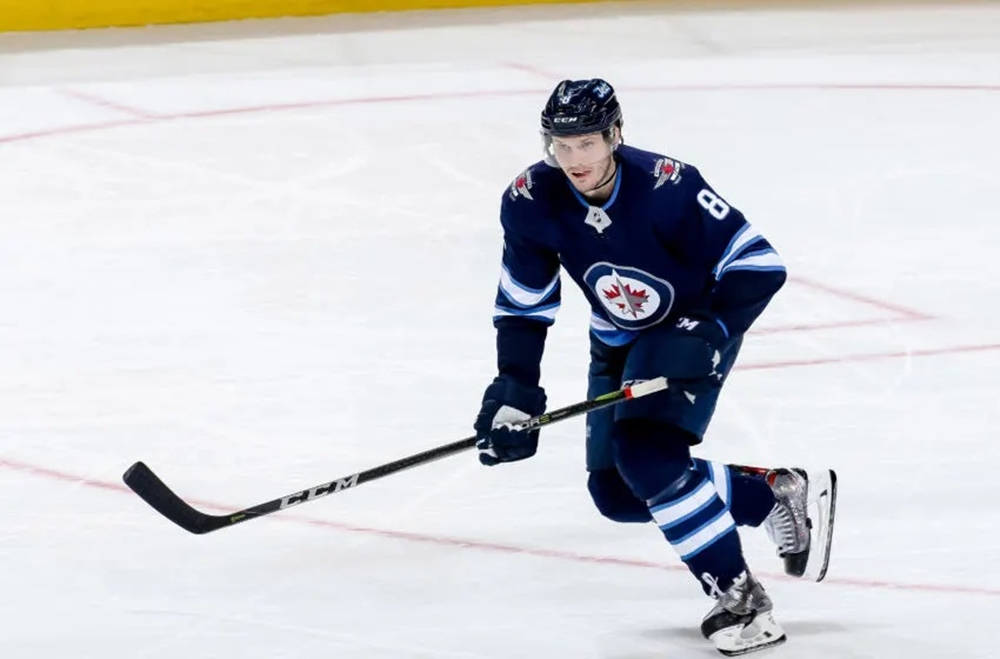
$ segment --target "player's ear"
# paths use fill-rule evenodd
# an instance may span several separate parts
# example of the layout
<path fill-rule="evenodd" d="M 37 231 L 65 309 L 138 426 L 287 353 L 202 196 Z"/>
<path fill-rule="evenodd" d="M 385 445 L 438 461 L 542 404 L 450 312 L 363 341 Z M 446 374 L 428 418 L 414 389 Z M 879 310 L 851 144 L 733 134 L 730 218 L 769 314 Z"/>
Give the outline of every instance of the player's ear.
<path fill-rule="evenodd" d="M 616 149 L 622 142 L 620 125 L 616 124 L 607 129 L 605 133 L 605 138 L 612 150 Z"/>

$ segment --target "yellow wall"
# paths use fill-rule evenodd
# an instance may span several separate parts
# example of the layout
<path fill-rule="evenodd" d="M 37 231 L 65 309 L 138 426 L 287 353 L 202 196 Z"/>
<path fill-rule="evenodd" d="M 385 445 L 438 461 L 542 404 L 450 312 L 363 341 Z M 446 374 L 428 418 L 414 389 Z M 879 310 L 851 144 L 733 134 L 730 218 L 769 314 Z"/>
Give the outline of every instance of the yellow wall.
<path fill-rule="evenodd" d="M 194 22 L 260 17 L 327 14 L 345 12 L 395 11 L 402 10 L 574 2 L 579 0 L 0 0 L 0 31 L 25 30 L 42 30 L 110 26 L 126 26 L 159 23 Z"/>

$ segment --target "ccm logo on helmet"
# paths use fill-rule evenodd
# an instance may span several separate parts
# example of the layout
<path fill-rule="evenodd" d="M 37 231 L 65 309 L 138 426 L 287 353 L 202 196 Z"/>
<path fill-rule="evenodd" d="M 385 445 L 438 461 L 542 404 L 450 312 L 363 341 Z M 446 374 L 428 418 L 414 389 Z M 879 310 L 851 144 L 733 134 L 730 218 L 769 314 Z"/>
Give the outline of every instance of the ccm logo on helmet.
<path fill-rule="evenodd" d="M 578 117 L 574 116 L 572 117 L 554 117 L 552 122 L 562 124 L 575 123 L 578 119 Z"/>

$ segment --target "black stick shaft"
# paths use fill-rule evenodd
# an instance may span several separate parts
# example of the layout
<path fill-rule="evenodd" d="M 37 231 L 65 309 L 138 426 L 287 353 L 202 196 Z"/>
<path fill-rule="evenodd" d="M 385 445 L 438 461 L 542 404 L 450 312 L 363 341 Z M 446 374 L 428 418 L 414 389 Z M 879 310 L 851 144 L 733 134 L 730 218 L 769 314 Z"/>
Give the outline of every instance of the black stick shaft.
<path fill-rule="evenodd" d="M 124 482 L 145 501 L 164 516 L 191 533 L 202 534 L 233 525 L 333 494 L 400 471 L 443 458 L 474 447 L 478 438 L 473 436 L 412 455 L 275 499 L 261 504 L 225 515 L 209 515 L 196 510 L 177 495 L 143 462 L 136 462 L 123 475 Z M 518 430 L 534 429 L 624 401 L 664 390 L 667 386 L 666 378 L 656 378 L 534 417 L 513 425 Z"/>

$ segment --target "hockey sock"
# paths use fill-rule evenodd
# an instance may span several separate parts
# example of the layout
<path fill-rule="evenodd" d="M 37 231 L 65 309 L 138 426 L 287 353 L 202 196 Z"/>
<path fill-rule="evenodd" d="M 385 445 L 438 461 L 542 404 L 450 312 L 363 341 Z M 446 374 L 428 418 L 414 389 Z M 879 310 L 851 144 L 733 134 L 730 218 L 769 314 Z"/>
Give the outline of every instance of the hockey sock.
<path fill-rule="evenodd" d="M 760 525 L 774 507 L 775 499 L 772 490 L 763 477 L 742 474 L 725 464 L 692 457 L 692 462 L 696 470 L 712 482 L 721 499 L 728 507 L 737 525 L 755 527 Z"/>
<path fill-rule="evenodd" d="M 712 480 L 693 466 L 685 436 L 674 433 L 672 426 L 635 420 L 621 425 L 615 446 L 615 458 L 618 469 L 631 491 L 646 503 L 655 523 L 708 594 L 710 582 L 725 591 L 746 568 L 735 521 L 728 506 L 719 495 Z M 707 574 L 710 580 L 702 578 Z"/>
<path fill-rule="evenodd" d="M 668 492 L 649 501 L 650 512 L 665 537 L 702 585 L 706 593 L 710 593 L 710 583 L 725 591 L 738 575 L 746 569 L 735 521 L 728 507 L 719 496 L 713 483 L 698 471 L 691 469 L 683 482 L 679 482 Z M 705 574 L 711 575 L 711 580 L 704 579 Z"/>

